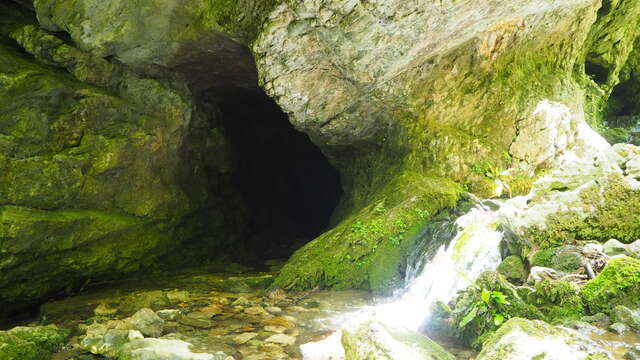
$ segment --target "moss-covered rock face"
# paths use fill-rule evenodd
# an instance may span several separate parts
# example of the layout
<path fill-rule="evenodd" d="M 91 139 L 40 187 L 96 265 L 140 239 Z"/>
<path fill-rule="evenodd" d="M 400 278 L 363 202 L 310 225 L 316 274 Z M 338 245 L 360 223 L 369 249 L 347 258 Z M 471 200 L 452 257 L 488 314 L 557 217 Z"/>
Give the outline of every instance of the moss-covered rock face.
<path fill-rule="evenodd" d="M 43 326 L 39 327 L 17 327 L 7 331 L 0 331 L 0 357 L 4 360 L 45 360 L 50 359 L 51 354 L 62 346 L 70 334 L 70 331 L 56 328 L 55 326 Z"/>
<path fill-rule="evenodd" d="M 344 289 L 355 288 L 388 291 L 402 284 L 404 270 L 406 266 L 406 258 L 418 239 L 427 221 L 440 210 L 454 207 L 460 195 L 461 187 L 449 180 L 440 178 L 422 178 L 417 174 L 406 174 L 390 184 L 376 197 L 372 204 L 355 213 L 335 227 L 296 252 L 282 270 L 275 284 L 288 289 L 303 289 L 317 286 Z"/>
<path fill-rule="evenodd" d="M 336 279 L 356 271 L 348 261 L 338 262 L 336 258 L 361 257 L 361 250 L 350 255 L 348 245 L 351 225 L 374 223 L 376 218 L 371 211 L 394 182 L 413 189 L 421 185 L 405 182 L 420 177 L 431 178 L 435 176 L 452 180 L 483 196 L 519 194 L 531 188 L 533 171 L 546 165 L 570 146 L 590 141 L 577 135 L 586 121 L 599 122 L 601 117 L 585 110 L 596 97 L 585 97 L 587 88 L 600 88 L 583 72 L 586 55 L 595 38 L 611 39 L 617 34 L 620 44 L 607 47 L 605 56 L 617 59 L 611 66 L 619 71 L 626 61 L 636 35 L 636 29 L 626 31 L 617 5 L 608 10 L 601 7 L 601 1 L 533 2 L 523 0 L 497 5 L 466 1 L 415 2 L 395 1 L 364 3 L 345 1 L 311 1 L 285 2 L 276 7 L 253 46 L 261 84 L 288 114 L 293 125 L 308 134 L 340 171 L 346 193 L 335 217 L 343 220 L 336 228 L 296 254 L 277 282 L 283 286 L 297 282 L 305 286 L 354 286 Z M 621 13 L 636 12 L 640 5 L 633 1 L 623 1 Z M 598 89 L 598 100 L 605 101 L 608 93 Z M 377 269 L 388 269 L 387 263 L 375 261 Z M 509 166 L 519 168 L 521 172 L 503 173 Z M 358 276 L 358 286 L 368 283 L 364 276 Z M 326 249 L 337 249 L 330 256 Z M 303 275 L 297 281 L 296 271 Z"/>
<path fill-rule="evenodd" d="M 165 80 L 141 77 L 119 65 L 86 53 L 39 29 L 28 16 L 7 4 L 3 6 L 13 17 L 0 16 L 0 170 L 0 289 L 0 306 L 7 311 L 13 306 L 24 306 L 57 292 L 82 286 L 89 279 L 104 279 L 157 265 L 160 257 L 182 246 L 187 241 L 203 233 L 202 211 L 207 204 L 215 203 L 215 196 L 208 197 L 206 178 L 214 179 L 227 170 L 228 160 L 223 156 L 214 164 L 209 164 L 210 174 L 193 181 L 194 169 L 205 166 L 199 154 L 206 152 L 228 153 L 224 139 L 205 145 L 190 139 L 192 126 L 203 121 L 203 115 L 195 110 L 192 98 L 184 83 L 169 77 Z M 225 238 L 222 221 L 209 223 L 220 238 Z M 195 153 L 188 153 L 185 141 L 201 148 Z M 222 205 L 212 207 L 211 214 L 220 213 Z M 211 239 L 210 245 L 214 248 L 223 240 Z M 25 54 L 18 45 L 37 58 Z"/>
<path fill-rule="evenodd" d="M 185 50 L 194 51 L 216 46 L 216 37 L 224 33 L 228 36 L 247 43 L 256 37 L 269 12 L 281 1 L 277 0 L 258 1 L 254 0 L 231 1 L 225 0 L 203 1 L 199 0 L 179 1 L 150 1 L 143 3 L 137 3 L 125 1 L 111 1 L 107 3 L 91 0 L 65 0 L 45 1 L 35 0 L 34 5 L 40 24 L 46 29 L 52 31 L 66 31 L 81 48 L 101 57 L 115 56 L 126 64 L 153 64 L 166 65 L 176 62 L 175 55 L 184 55 Z M 221 51 L 225 48 L 208 48 L 210 52 Z"/>
<path fill-rule="evenodd" d="M 633 308 L 637 308 L 640 304 L 640 260 L 628 257 L 622 257 L 611 260 L 600 274 L 594 279 L 590 281 L 582 288 L 581 297 L 591 313 L 603 312 L 608 313 L 617 305 L 624 305 Z"/>
<path fill-rule="evenodd" d="M 504 259 L 500 265 L 498 266 L 497 271 L 510 281 L 516 283 L 521 283 L 525 280 L 527 276 L 527 271 L 523 262 L 522 258 L 516 255 L 511 255 Z"/>

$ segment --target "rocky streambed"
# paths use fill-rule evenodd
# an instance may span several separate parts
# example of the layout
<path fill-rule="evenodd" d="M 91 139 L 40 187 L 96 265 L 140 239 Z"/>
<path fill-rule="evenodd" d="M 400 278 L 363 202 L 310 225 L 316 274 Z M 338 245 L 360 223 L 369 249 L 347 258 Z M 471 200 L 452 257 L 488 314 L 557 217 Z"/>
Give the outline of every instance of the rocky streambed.
<path fill-rule="evenodd" d="M 23 358 L 60 360 L 129 359 L 205 360 L 258 359 L 345 359 L 345 347 L 349 359 L 409 359 L 401 356 L 403 347 L 423 346 L 425 359 L 494 359 L 488 347 L 478 358 L 478 352 L 459 344 L 449 338 L 432 336 L 443 348 L 433 344 L 426 336 L 376 320 L 375 308 L 397 299 L 374 297 L 369 292 L 316 290 L 303 292 L 289 292 L 270 287 L 275 273 L 212 274 L 199 270 L 176 275 L 100 285 L 82 294 L 50 302 L 42 306 L 38 316 L 22 323 L 29 326 L 0 332 L 2 359 L 10 360 Z M 631 324 L 619 329 L 608 316 L 589 317 L 565 323 L 562 328 L 546 324 L 541 329 L 545 338 L 569 336 L 582 347 L 591 346 L 608 350 L 614 359 L 637 359 L 634 345 L 640 343 L 640 335 L 628 327 L 640 325 L 640 314 L 630 314 L 626 321 Z M 516 333 L 501 338 L 518 346 L 538 341 L 536 332 Z M 535 322 L 515 318 L 502 328 L 525 327 Z M 549 349 L 550 359 L 557 359 L 557 349 Z M 378 350 L 367 353 L 373 346 Z"/>

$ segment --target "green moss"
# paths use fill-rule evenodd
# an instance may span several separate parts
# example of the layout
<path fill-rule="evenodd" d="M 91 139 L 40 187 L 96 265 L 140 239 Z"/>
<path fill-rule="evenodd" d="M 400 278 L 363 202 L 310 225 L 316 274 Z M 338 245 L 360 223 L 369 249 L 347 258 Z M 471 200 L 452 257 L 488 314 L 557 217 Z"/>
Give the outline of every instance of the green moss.
<path fill-rule="evenodd" d="M 545 249 L 537 251 L 533 256 L 531 262 L 532 266 L 547 267 L 552 267 L 553 263 L 552 261 L 555 254 L 555 247 L 550 249 Z"/>
<path fill-rule="evenodd" d="M 370 206 L 365 207 L 295 253 L 276 279 L 275 285 L 289 289 L 303 289 L 317 287 L 343 289 L 369 289 L 377 291 L 389 291 L 402 283 L 401 270 L 407 254 L 412 248 L 426 222 L 440 210 L 454 207 L 459 197 L 461 190 L 458 185 L 445 179 L 423 177 L 417 174 L 405 174 L 392 182 L 378 194 Z M 383 206 L 386 210 L 380 211 Z"/>
<path fill-rule="evenodd" d="M 498 267 L 497 271 L 504 276 L 511 282 L 522 283 L 526 279 L 527 273 L 523 260 L 519 256 L 511 255 L 504 259 Z"/>
<path fill-rule="evenodd" d="M 622 305 L 633 308 L 640 305 L 640 260 L 628 257 L 619 257 L 611 260 L 600 274 L 594 279 L 588 282 L 582 289 L 581 296 L 590 313 L 593 314 L 600 312 L 608 313 L 617 305 Z"/>
<path fill-rule="evenodd" d="M 579 288 L 574 284 L 566 281 L 545 279 L 535 284 L 535 291 L 530 293 L 526 300 L 529 303 L 536 306 L 545 316 L 547 322 L 556 323 L 568 318 L 573 319 L 580 319 L 584 314 L 584 309 L 581 298 L 579 294 Z"/>
<path fill-rule="evenodd" d="M 208 8 L 208 10 L 205 14 L 205 21 L 213 21 L 219 25 L 224 31 L 228 32 L 233 36 L 239 37 L 245 42 L 250 43 L 257 37 L 270 12 L 279 4 L 283 2 L 282 0 L 254 0 L 242 3 L 235 0 L 214 0 Z"/>
<path fill-rule="evenodd" d="M 53 352 L 61 347 L 70 334 L 70 331 L 56 328 L 52 326 L 40 327 L 17 327 L 8 331 L 0 331 L 0 357 L 4 360 L 48 360 Z"/>
<path fill-rule="evenodd" d="M 602 194 L 599 190 L 598 184 L 586 189 L 580 194 L 582 203 L 595 208 L 593 212 L 587 214 L 586 217 L 576 210 L 548 215 L 544 230 L 534 227 L 526 230 L 526 236 L 542 249 L 551 248 L 574 243 L 578 240 L 593 240 L 606 241 L 612 238 L 616 238 L 623 242 L 632 242 L 640 237 L 640 190 L 635 190 L 627 186 L 624 180 L 615 174 L 608 178 Z"/>

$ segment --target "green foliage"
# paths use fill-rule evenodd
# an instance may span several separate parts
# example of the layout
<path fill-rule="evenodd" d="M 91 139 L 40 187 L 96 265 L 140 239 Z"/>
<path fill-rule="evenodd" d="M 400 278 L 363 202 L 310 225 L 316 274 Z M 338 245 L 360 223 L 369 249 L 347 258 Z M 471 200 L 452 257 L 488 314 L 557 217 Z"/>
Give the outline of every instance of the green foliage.
<path fill-rule="evenodd" d="M 463 330 L 467 325 L 477 317 L 488 315 L 493 319 L 493 324 L 498 327 L 507 319 L 511 317 L 507 312 L 502 312 L 500 305 L 509 305 L 506 295 L 499 291 L 490 291 L 482 287 L 479 300 L 472 304 L 468 312 L 459 322 L 458 327 Z"/>
<path fill-rule="evenodd" d="M 522 258 L 516 255 L 511 255 L 504 259 L 498 267 L 497 271 L 504 276 L 510 281 L 517 283 L 522 283 L 526 278 L 527 274 L 525 266 Z"/>

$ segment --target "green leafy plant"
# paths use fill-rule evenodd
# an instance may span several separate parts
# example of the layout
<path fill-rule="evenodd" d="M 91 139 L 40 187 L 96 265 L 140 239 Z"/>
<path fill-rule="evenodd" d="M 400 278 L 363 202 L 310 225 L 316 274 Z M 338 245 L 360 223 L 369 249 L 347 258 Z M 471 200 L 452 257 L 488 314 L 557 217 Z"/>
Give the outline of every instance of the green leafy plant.
<path fill-rule="evenodd" d="M 484 288 L 478 288 L 481 292 L 480 299 L 471 305 L 468 311 L 458 324 L 460 328 L 463 328 L 477 317 L 481 316 L 490 315 L 493 320 L 494 325 L 499 326 L 510 317 L 508 314 L 504 313 L 500 310 L 500 305 L 509 305 L 505 294 L 499 291 L 491 291 Z"/>

